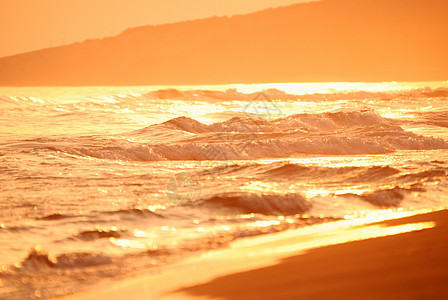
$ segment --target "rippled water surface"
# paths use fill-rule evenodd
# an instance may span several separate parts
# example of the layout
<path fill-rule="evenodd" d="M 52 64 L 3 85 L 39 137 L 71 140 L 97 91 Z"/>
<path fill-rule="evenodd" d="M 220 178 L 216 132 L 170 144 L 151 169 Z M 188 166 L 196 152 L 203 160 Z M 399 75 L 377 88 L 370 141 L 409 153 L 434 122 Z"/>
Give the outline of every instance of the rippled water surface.
<path fill-rule="evenodd" d="M 0 88 L 0 298 L 15 299 L 42 297 L 67 294 L 105 278 L 125 276 L 190 255 L 225 246 L 235 239 L 345 218 L 362 216 L 372 212 L 395 210 L 440 209 L 448 204 L 448 83 L 444 82 L 422 83 L 346 84 L 284 84 L 201 87 L 92 87 L 70 88 Z"/>

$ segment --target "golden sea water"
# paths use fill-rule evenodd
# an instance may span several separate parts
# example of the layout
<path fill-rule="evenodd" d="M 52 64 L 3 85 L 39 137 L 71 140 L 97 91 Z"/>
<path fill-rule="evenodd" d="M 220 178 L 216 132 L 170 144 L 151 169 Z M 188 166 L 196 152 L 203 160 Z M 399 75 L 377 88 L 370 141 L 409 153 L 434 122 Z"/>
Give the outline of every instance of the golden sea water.
<path fill-rule="evenodd" d="M 43 297 L 66 294 L 108 277 L 122 276 L 224 246 L 237 239 L 347 218 L 355 218 L 373 213 L 447 208 L 448 142 L 448 82 L 426 82 L 414 83 L 392 82 L 388 83 L 334 83 L 156 87 L 84 87 L 0 88 L 0 254 L 0 298 L 19 299 L 35 297 L 36 288 Z"/>

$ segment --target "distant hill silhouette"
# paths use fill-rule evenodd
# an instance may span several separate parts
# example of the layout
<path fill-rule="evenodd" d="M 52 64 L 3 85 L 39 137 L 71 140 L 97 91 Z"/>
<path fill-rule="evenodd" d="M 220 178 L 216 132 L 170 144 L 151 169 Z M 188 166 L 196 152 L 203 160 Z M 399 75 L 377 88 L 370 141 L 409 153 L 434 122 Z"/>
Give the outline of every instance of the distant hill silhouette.
<path fill-rule="evenodd" d="M 155 26 L 147 26 L 129 29 L 114 37 L 92 40 L 65 46 L 46 49 L 0 59 L 0 86 L 40 86 L 107 85 L 200 84 L 288 82 L 369 81 L 403 81 L 448 80 L 448 0 L 324 0 L 324 1 L 299 4 L 230 17 L 219 17 Z"/>

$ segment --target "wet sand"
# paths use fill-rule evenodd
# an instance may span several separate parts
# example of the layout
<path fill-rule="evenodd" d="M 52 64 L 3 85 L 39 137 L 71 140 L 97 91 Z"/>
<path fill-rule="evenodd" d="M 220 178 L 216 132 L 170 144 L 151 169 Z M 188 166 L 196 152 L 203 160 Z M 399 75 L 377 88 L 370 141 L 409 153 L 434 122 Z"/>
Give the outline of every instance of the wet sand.
<path fill-rule="evenodd" d="M 403 299 L 448 299 L 448 211 L 443 211 L 407 218 L 383 222 L 388 226 L 410 223 L 436 221 L 436 227 L 419 231 L 314 249 L 303 255 L 287 258 L 276 265 L 222 277 L 203 284 L 179 290 L 190 295 L 218 297 L 226 299 L 300 299 L 300 297 L 321 298 L 382 299 L 386 298 Z"/>
<path fill-rule="evenodd" d="M 301 236 L 296 236 L 299 231 L 287 234 L 261 244 L 243 244 L 231 249 L 226 249 L 215 255 L 208 255 L 159 270 L 154 274 L 114 284 L 110 283 L 91 291 L 68 297 L 72 299 L 249 299 L 297 299 L 301 297 L 347 299 L 446 299 L 448 291 L 448 210 L 424 214 L 379 222 L 353 227 L 357 230 L 350 229 L 342 222 L 332 230 L 327 230 L 322 234 L 323 227 L 318 227 L 318 233 L 309 232 Z M 292 255 L 279 251 L 289 243 L 293 244 L 299 242 L 303 244 L 313 242 Z M 366 233 L 376 236 L 375 230 L 383 230 L 379 234 L 388 236 L 366 239 Z M 318 246 L 314 241 L 319 239 L 332 246 Z M 364 241 L 343 242 L 346 238 Z M 395 234 L 404 231 L 411 232 Z"/>

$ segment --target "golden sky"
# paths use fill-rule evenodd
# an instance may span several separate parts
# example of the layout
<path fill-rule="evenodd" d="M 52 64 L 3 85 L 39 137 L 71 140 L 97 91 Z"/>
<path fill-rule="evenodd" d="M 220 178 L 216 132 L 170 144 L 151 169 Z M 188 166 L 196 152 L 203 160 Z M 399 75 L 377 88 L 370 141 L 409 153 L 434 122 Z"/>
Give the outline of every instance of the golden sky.
<path fill-rule="evenodd" d="M 242 14 L 271 7 L 282 6 L 302 2 L 309 2 L 309 0 L 162 0 L 11 0 L 0 0 L 0 57 L 71 43 L 87 39 L 115 35 L 130 27 L 153 24 L 159 24 L 184 20 L 202 18 L 216 15 L 220 16 L 225 15 Z"/>

